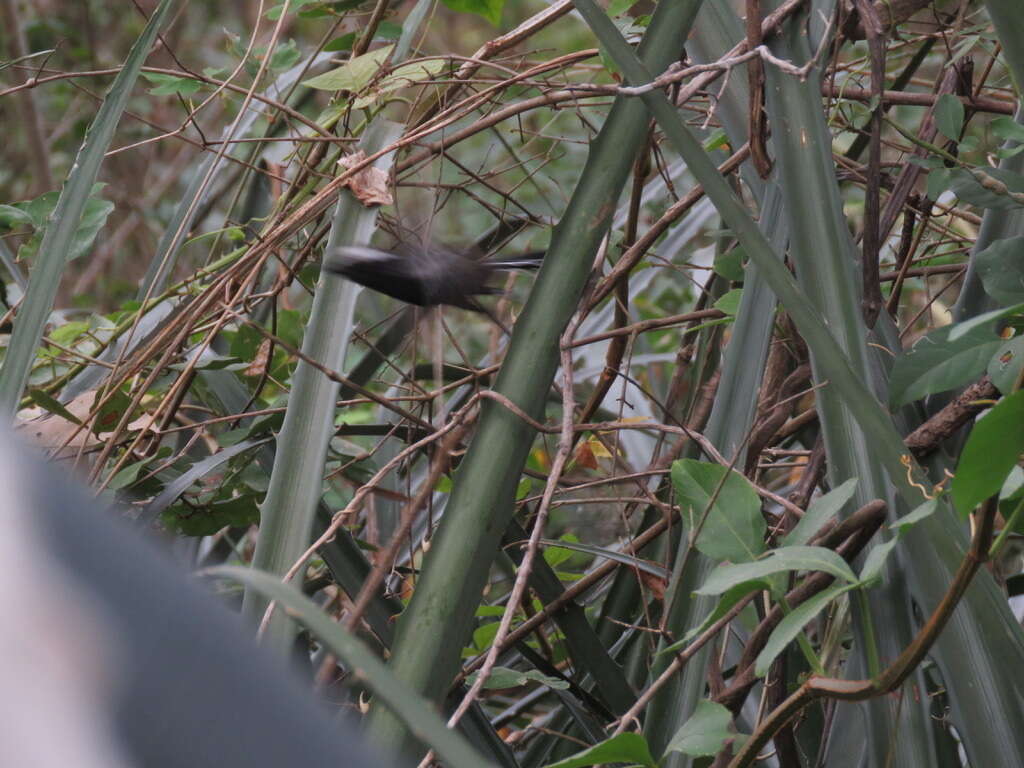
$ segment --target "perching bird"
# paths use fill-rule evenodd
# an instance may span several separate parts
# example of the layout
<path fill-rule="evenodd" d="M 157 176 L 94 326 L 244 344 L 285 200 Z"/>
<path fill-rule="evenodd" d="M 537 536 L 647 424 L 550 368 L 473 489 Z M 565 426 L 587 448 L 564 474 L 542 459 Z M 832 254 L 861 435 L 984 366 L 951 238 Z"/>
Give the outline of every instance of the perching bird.
<path fill-rule="evenodd" d="M 450 305 L 491 315 L 477 300 L 478 296 L 499 294 L 501 290 L 488 284 L 495 272 L 519 269 L 538 269 L 544 252 L 530 253 L 514 258 L 474 260 L 457 252 L 434 248 L 412 249 L 405 246 L 393 252 L 365 246 L 343 246 L 334 249 L 324 261 L 324 267 L 363 286 L 408 303 L 421 306 Z"/>

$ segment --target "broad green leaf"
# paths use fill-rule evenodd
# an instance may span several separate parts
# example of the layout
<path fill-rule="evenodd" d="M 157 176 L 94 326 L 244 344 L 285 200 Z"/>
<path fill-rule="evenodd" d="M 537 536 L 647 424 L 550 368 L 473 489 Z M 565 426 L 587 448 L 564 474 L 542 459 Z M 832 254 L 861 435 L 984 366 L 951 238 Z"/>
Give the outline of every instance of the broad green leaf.
<path fill-rule="evenodd" d="M 711 572 L 703 585 L 695 591 L 699 594 L 722 594 L 727 590 L 744 582 L 759 580 L 773 574 L 789 571 L 822 571 L 848 582 L 856 582 L 857 578 L 846 562 L 837 554 L 831 550 L 820 547 L 791 546 L 769 551 L 764 558 L 754 562 L 719 565 Z"/>
<path fill-rule="evenodd" d="M 389 44 L 352 59 L 342 66 L 319 75 L 303 82 L 302 85 L 319 90 L 359 92 L 375 77 L 387 60 L 394 46 Z"/>
<path fill-rule="evenodd" d="M 559 678 L 544 675 L 536 670 L 521 671 L 505 667 L 496 666 L 492 670 L 484 685 L 484 689 L 502 689 L 519 687 L 531 681 L 537 682 L 552 689 L 564 690 L 569 688 L 569 683 Z M 466 679 L 470 684 L 474 683 L 479 673 L 474 673 Z"/>
<path fill-rule="evenodd" d="M 989 363 L 987 371 L 993 383 L 1003 395 L 1011 394 L 1021 375 L 1022 368 L 1024 368 L 1024 335 L 1019 335 L 1004 342 L 995 352 Z"/>
<path fill-rule="evenodd" d="M 792 611 L 782 619 L 770 636 L 767 642 L 755 661 L 755 675 L 764 676 L 774 660 L 797 636 L 804 626 L 832 601 L 844 593 L 856 588 L 858 584 L 847 584 L 845 585 L 834 585 L 813 596 Z"/>
<path fill-rule="evenodd" d="M 581 768 L 608 763 L 628 763 L 641 765 L 647 768 L 656 768 L 657 764 L 651 754 L 645 739 L 639 734 L 626 732 L 610 738 L 559 762 L 549 764 L 544 768 Z"/>
<path fill-rule="evenodd" d="M 749 482 L 741 474 L 719 465 L 688 459 L 673 462 L 671 476 L 684 519 L 689 527 L 696 526 L 711 505 L 695 545 L 703 553 L 712 559 L 744 562 L 752 560 L 764 551 L 765 522 L 760 510 L 760 502 Z M 712 495 L 721 486 L 714 504 L 711 504 Z"/>
<path fill-rule="evenodd" d="M 362 108 L 371 104 L 384 95 L 404 87 L 429 79 L 444 70 L 447 65 L 446 61 L 442 59 L 431 59 L 397 67 L 393 72 L 386 77 L 367 95 L 356 99 L 353 103 L 354 108 Z"/>
<path fill-rule="evenodd" d="M 890 398 L 893 406 L 899 406 L 931 394 L 952 389 L 980 376 L 985 370 L 992 356 L 1002 343 L 995 334 L 990 321 L 981 325 L 954 341 L 950 337 L 957 326 L 946 326 L 933 331 L 919 341 L 895 361 L 890 378 Z"/>
<path fill-rule="evenodd" d="M 98 233 L 115 207 L 113 203 L 100 197 L 100 193 L 107 184 L 95 183 L 84 207 L 78 227 L 74 234 L 67 256 L 68 261 L 78 258 L 88 252 Z M 36 231 L 18 250 L 18 260 L 30 260 L 34 258 L 42 241 L 51 216 L 58 202 L 59 193 L 52 190 L 32 200 L 17 203 L 11 208 L 20 209 L 28 221 Z"/>
<path fill-rule="evenodd" d="M 452 10 L 463 13 L 472 13 L 483 17 L 497 28 L 500 24 L 504 0 L 442 0 L 443 4 Z"/>
<path fill-rule="evenodd" d="M 745 739 L 745 736 L 729 730 L 733 717 L 726 707 L 702 698 L 697 704 L 694 713 L 679 729 L 666 747 L 666 752 L 678 752 L 697 757 L 715 755 L 720 751 L 724 743 L 731 739 Z"/>
<path fill-rule="evenodd" d="M 1003 306 L 1024 302 L 1024 236 L 1016 236 L 998 240 L 973 257 L 986 292 Z"/>
<path fill-rule="evenodd" d="M 1017 463 L 1024 448 L 1024 389 L 1003 399 L 990 411 L 977 421 L 972 430 L 962 453 L 952 485 L 952 496 L 956 509 L 963 515 L 969 514 L 978 504 L 999 491 L 1011 470 Z"/>
<path fill-rule="evenodd" d="M 953 141 L 959 141 L 960 134 L 963 127 L 965 115 L 964 105 L 959 98 L 951 94 L 942 94 L 936 102 L 934 113 L 936 127 L 945 137 Z"/>
<path fill-rule="evenodd" d="M 857 478 L 850 478 L 828 493 L 814 500 L 809 506 L 804 515 L 793 529 L 782 540 L 783 546 L 802 545 L 806 544 L 817 531 L 829 520 L 837 515 L 845 504 L 853 497 L 858 482 Z"/>

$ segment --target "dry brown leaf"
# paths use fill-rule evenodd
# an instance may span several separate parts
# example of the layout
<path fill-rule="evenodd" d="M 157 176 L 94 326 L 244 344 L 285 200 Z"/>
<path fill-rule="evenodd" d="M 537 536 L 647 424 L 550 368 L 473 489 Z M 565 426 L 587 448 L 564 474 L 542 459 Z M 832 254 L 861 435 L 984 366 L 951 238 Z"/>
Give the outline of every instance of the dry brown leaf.
<path fill-rule="evenodd" d="M 375 205 L 387 205 L 392 203 L 393 199 L 388 187 L 389 177 L 386 172 L 378 168 L 369 166 L 357 172 L 344 183 L 362 204 L 368 207 Z M 346 169 L 351 168 L 365 160 L 366 156 L 364 152 L 360 150 L 340 159 L 337 164 Z"/>
<path fill-rule="evenodd" d="M 272 343 L 270 338 L 265 338 L 259 346 L 252 362 L 244 371 L 244 375 L 248 377 L 257 377 L 262 375 L 265 370 L 267 365 Z"/>

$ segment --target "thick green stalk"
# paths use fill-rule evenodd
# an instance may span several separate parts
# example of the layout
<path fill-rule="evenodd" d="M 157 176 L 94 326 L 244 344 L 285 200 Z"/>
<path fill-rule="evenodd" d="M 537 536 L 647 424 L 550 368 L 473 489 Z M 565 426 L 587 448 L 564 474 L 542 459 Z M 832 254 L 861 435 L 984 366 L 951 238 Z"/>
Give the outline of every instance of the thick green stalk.
<path fill-rule="evenodd" d="M 534 436 L 533 429 L 493 401 L 483 402 L 479 427 L 455 479 L 454 487 L 410 605 L 400 618 L 392 663 L 397 679 L 438 701 L 455 674 L 500 537 L 512 513 L 515 488 Z M 527 304 L 516 325 L 495 390 L 535 417 L 540 416 L 558 364 L 559 339 L 578 303 L 597 249 L 607 230 L 618 197 L 649 124 L 649 114 L 628 99 L 618 98 L 596 139 L 567 210 L 554 231 L 551 246 Z M 659 4 L 639 52 L 649 66 L 660 71 L 677 59 L 700 2 L 695 0 Z M 378 742 L 393 744 L 404 738 L 404 727 L 382 709 L 371 712 L 371 731 Z"/>

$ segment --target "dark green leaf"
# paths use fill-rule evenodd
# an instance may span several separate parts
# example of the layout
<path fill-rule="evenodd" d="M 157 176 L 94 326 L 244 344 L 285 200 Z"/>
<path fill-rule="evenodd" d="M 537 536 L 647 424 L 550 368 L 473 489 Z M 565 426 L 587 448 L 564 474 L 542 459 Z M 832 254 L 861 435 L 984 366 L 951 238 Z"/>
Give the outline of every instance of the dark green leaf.
<path fill-rule="evenodd" d="M 190 78 L 157 73 L 143 72 L 145 78 L 156 85 L 147 92 L 153 95 L 159 96 L 179 94 L 183 96 L 188 96 L 199 90 L 203 86 L 200 81 Z"/>
<path fill-rule="evenodd" d="M 965 114 L 964 106 L 958 97 L 948 93 L 940 96 L 935 105 L 934 115 L 937 128 L 945 137 L 953 141 L 958 141 L 962 130 Z"/>
<path fill-rule="evenodd" d="M 713 306 L 727 315 L 734 316 L 737 314 L 742 294 L 742 289 L 732 289 L 715 301 Z"/>
<path fill-rule="evenodd" d="M 950 339 L 951 334 L 957 337 L 956 326 L 946 326 L 933 331 L 919 341 L 895 361 L 890 377 L 890 401 L 896 407 L 931 394 L 952 389 L 980 376 L 985 370 L 992 356 L 1002 343 L 995 334 L 990 321 L 976 327 L 955 340 Z"/>
<path fill-rule="evenodd" d="M 994 118 L 989 125 L 994 135 L 1001 140 L 1012 140 L 1018 142 L 1024 142 L 1024 126 L 1016 122 L 1012 117 L 1006 116 Z"/>
<path fill-rule="evenodd" d="M 1015 236 L 996 241 L 974 257 L 978 272 L 987 293 L 1002 305 L 1009 305 L 1024 302 L 1024 236 Z"/>
<path fill-rule="evenodd" d="M 1024 369 L 1024 335 L 1019 335 L 1006 341 L 999 346 L 989 363 L 987 371 L 993 383 L 1003 395 L 1011 394 L 1021 376 L 1022 369 Z"/>
<path fill-rule="evenodd" d="M 820 547 L 792 546 L 769 551 L 765 557 L 754 562 L 718 565 L 709 575 L 702 586 L 694 591 L 698 594 L 720 594 L 744 582 L 760 580 L 774 574 L 790 571 L 823 571 L 849 582 L 854 582 L 858 579 L 844 559 L 831 550 Z"/>
<path fill-rule="evenodd" d="M 1003 399 L 995 407 L 976 422 L 969 436 L 960 459 L 952 485 L 953 501 L 958 511 L 964 515 L 970 513 L 978 504 L 999 491 L 1011 470 L 1017 463 L 1024 448 L 1024 389 Z"/>
<path fill-rule="evenodd" d="M 673 462 L 671 473 L 672 480 L 687 528 L 696 527 L 707 511 L 707 516 L 696 542 L 697 549 L 712 559 L 744 562 L 752 560 L 764 551 L 765 522 L 760 510 L 760 502 L 749 482 L 739 473 L 722 466 L 689 459 Z M 721 486 L 714 504 L 710 500 L 718 487 Z"/>
<path fill-rule="evenodd" d="M 550 688 L 560 690 L 569 689 L 569 683 L 559 678 L 546 676 L 536 670 L 521 671 L 505 667 L 495 666 L 484 685 L 484 689 L 503 689 L 520 687 L 531 681 L 537 682 Z M 479 673 L 474 673 L 467 678 L 467 682 L 473 685 Z"/>
<path fill-rule="evenodd" d="M 732 715 L 726 707 L 708 700 L 699 700 L 693 714 L 674 735 L 666 748 L 666 752 L 681 752 L 695 757 L 716 755 L 729 739 L 741 739 L 745 737 L 729 730 L 732 720 Z"/>
<path fill-rule="evenodd" d="M 581 768 L 608 763 L 629 763 L 642 765 L 646 768 L 656 768 L 657 764 L 651 754 L 645 739 L 639 734 L 626 732 L 613 737 L 561 761 L 547 765 L 546 768 Z"/>
<path fill-rule="evenodd" d="M 716 256 L 713 267 L 714 271 L 731 282 L 742 282 L 744 278 L 744 266 L 745 254 L 742 248 L 736 247 L 723 254 Z"/>
<path fill-rule="evenodd" d="M 495 27 L 500 25 L 504 0 L 442 0 L 445 6 L 457 12 L 477 14 L 489 21 Z"/>
<path fill-rule="evenodd" d="M 363 89 L 378 73 L 393 49 L 393 45 L 388 45 L 352 59 L 342 66 L 319 75 L 303 82 L 304 86 L 320 90 L 333 91 L 346 91 L 357 92 Z"/>
<path fill-rule="evenodd" d="M 1006 193 L 1024 194 L 1024 176 L 1008 170 L 997 168 L 986 168 L 975 173 L 963 168 L 948 169 L 950 188 L 961 200 L 975 206 L 996 210 L 1016 210 L 1022 205 Z"/>
<path fill-rule="evenodd" d="M 806 624 L 834 599 L 856 587 L 856 583 L 844 585 L 834 585 L 808 599 L 784 617 L 770 635 L 769 639 L 755 661 L 755 675 L 760 676 L 766 675 L 772 662 L 797 636 Z"/>
<path fill-rule="evenodd" d="M 789 546 L 806 544 L 827 521 L 838 515 L 843 506 L 852 498 L 858 482 L 856 478 L 850 478 L 833 490 L 814 500 L 798 523 L 782 540 L 782 545 Z"/>
<path fill-rule="evenodd" d="M 608 15 L 614 18 L 623 14 L 629 10 L 638 0 L 610 0 L 607 7 L 607 11 Z"/>
<path fill-rule="evenodd" d="M 45 392 L 39 389 L 30 389 L 28 393 L 31 401 L 47 412 L 58 415 L 64 419 L 77 425 L 81 425 L 81 420 L 75 416 L 62 404 L 54 398 Z"/>

